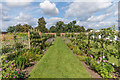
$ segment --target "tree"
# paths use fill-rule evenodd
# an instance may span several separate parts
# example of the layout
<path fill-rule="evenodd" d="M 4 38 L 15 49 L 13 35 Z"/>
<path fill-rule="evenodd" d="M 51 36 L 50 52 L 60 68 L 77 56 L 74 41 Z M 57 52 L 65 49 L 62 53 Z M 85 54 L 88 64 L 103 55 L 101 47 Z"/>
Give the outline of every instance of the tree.
<path fill-rule="evenodd" d="M 94 29 L 89 28 L 85 31 L 88 32 L 92 30 Z"/>
<path fill-rule="evenodd" d="M 15 26 L 9 26 L 7 30 L 7 32 L 15 32 L 13 31 L 18 32 L 28 32 L 29 29 L 33 29 L 31 25 L 25 24 L 23 25 L 19 24 Z"/>
<path fill-rule="evenodd" d="M 28 29 L 33 29 L 31 25 L 25 24 L 23 26 L 23 32 L 28 32 L 30 30 Z"/>
<path fill-rule="evenodd" d="M 9 26 L 6 31 L 9 32 L 14 32 L 15 30 L 15 26 Z"/>
<path fill-rule="evenodd" d="M 85 29 L 82 25 L 81 28 L 81 32 L 85 32 Z"/>
<path fill-rule="evenodd" d="M 58 21 L 55 26 L 56 26 L 56 31 L 59 33 L 64 31 L 64 22 L 60 21 Z"/>
<path fill-rule="evenodd" d="M 55 26 L 51 26 L 50 28 L 50 32 L 54 32 L 52 33 L 56 32 L 56 27 Z"/>
<path fill-rule="evenodd" d="M 42 17 L 38 19 L 38 26 L 34 28 L 36 29 L 44 33 L 44 32 L 48 32 L 48 30 L 45 25 L 46 25 L 46 23 L 44 17 Z"/>

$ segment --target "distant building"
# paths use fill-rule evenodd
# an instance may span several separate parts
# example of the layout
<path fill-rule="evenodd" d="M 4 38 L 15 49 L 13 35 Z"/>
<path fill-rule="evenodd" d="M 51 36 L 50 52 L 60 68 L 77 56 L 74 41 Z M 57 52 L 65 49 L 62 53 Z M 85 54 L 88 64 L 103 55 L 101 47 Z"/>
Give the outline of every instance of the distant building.
<path fill-rule="evenodd" d="M 7 34 L 9 32 L 1 32 L 1 34 Z"/>

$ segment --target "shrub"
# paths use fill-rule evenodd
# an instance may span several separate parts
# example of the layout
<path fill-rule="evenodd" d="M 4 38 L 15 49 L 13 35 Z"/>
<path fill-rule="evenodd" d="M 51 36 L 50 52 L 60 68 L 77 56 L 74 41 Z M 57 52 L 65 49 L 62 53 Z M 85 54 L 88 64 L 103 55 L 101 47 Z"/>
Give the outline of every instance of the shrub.
<path fill-rule="evenodd" d="M 7 54 L 7 58 L 6 59 L 10 61 L 10 60 L 14 60 L 14 57 L 17 56 L 13 53 L 9 53 L 11 54 Z"/>
<path fill-rule="evenodd" d="M 3 46 L 2 49 L 2 54 L 3 54 L 7 53 L 13 49 L 14 48 L 12 48 L 9 46 Z"/>
<path fill-rule="evenodd" d="M 84 61 L 89 57 L 85 56 L 76 56 L 78 57 L 80 61 Z"/>
<path fill-rule="evenodd" d="M 109 73 L 112 72 L 114 71 L 114 68 L 110 65 L 107 63 L 102 64 L 104 63 L 97 63 L 93 58 L 90 63 L 90 64 L 92 68 L 93 69 L 99 73 L 103 78 L 112 78 L 112 75 Z"/>
<path fill-rule="evenodd" d="M 6 61 L 5 61 L 2 66 L 2 70 L 1 68 L 2 74 L 2 78 L 23 78 L 23 74 L 25 74 L 17 68 L 13 62 L 9 61 L 10 62 Z"/>
<path fill-rule="evenodd" d="M 90 57 L 89 57 L 85 59 L 86 64 L 89 65 L 90 65 L 91 59 Z"/>
<path fill-rule="evenodd" d="M 60 36 L 60 33 L 56 33 L 57 36 Z"/>
<path fill-rule="evenodd" d="M 16 43 L 15 46 L 17 49 L 23 48 L 25 46 L 21 43 Z"/>
<path fill-rule="evenodd" d="M 15 63 L 16 63 L 18 68 L 21 69 L 23 69 L 25 65 L 27 62 L 25 56 L 18 56 L 17 58 L 16 56 Z"/>

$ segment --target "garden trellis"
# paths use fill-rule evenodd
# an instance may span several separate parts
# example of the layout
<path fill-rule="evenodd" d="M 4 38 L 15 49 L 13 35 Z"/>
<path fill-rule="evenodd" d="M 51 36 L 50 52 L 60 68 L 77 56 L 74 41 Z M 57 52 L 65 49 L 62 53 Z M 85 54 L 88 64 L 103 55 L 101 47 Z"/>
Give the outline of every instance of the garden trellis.
<path fill-rule="evenodd" d="M 30 48 L 34 48 L 37 47 L 41 49 L 45 47 L 43 46 L 41 45 L 44 45 L 45 41 L 50 38 L 55 37 L 56 37 L 56 33 L 41 33 L 40 31 L 34 30 L 30 30 L 28 33 L 29 46 L 29 50 Z"/>

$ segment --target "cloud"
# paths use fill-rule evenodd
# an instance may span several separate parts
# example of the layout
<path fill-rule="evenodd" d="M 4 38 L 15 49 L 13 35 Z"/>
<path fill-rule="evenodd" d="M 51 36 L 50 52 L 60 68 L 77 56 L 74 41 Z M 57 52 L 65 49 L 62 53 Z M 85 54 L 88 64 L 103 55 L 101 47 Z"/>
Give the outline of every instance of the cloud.
<path fill-rule="evenodd" d="M 105 14 L 97 16 L 91 16 L 90 19 L 89 17 L 87 21 L 101 21 L 106 19 L 106 17 L 112 15 L 109 13 L 107 14 Z"/>
<path fill-rule="evenodd" d="M 97 12 L 109 7 L 110 6 L 113 4 L 110 2 L 100 2 L 97 0 L 95 1 L 97 2 L 74 2 L 70 4 L 68 10 L 66 10 L 65 15 L 65 17 L 75 17 L 79 18 L 79 19 L 84 21 L 88 19 L 90 17 L 92 17 L 90 16 Z"/>
<path fill-rule="evenodd" d="M 88 28 L 99 29 L 103 28 L 112 27 L 114 25 L 115 25 L 117 30 L 118 26 L 118 22 L 116 21 L 105 21 L 97 22 L 93 22 L 81 21 L 77 21 L 77 24 L 81 26 L 84 26 L 87 30 Z"/>
<path fill-rule="evenodd" d="M 59 12 L 58 8 L 57 8 L 55 3 L 50 3 L 50 1 L 48 0 L 46 0 L 42 3 L 40 3 L 40 7 L 45 15 L 54 16 L 58 14 L 59 14 Z"/>
<path fill-rule="evenodd" d="M 37 18 L 33 18 L 29 15 L 27 14 L 23 14 L 21 11 L 18 17 L 17 15 L 14 19 L 15 22 L 16 20 L 16 24 L 26 24 L 30 25 L 34 27 L 36 27 L 37 23 L 38 18 L 37 20 Z"/>
<path fill-rule="evenodd" d="M 112 13 L 112 15 L 117 17 L 118 15 L 118 11 L 119 7 L 118 9 L 118 4 L 119 3 L 115 2 L 110 6 L 112 7 L 110 7 L 106 10 L 105 11 L 106 14 L 111 13 Z"/>
<path fill-rule="evenodd" d="M 110 2 L 114 0 L 112 0 L 74 0 L 74 2 Z"/>
<path fill-rule="evenodd" d="M 4 21 L 10 21 L 11 20 L 10 16 L 3 16 L 2 19 Z"/>
<path fill-rule="evenodd" d="M 34 1 L 35 0 L 5 0 L 6 4 L 11 7 L 21 7 L 29 5 L 30 3 Z"/>
<path fill-rule="evenodd" d="M 17 24 L 28 24 L 34 26 L 38 25 L 37 24 L 37 19 L 36 18 L 32 18 L 30 15 L 24 14 L 21 12 L 20 12 L 19 16 L 15 17 L 14 20 L 17 21 Z"/>
<path fill-rule="evenodd" d="M 9 9 L 2 4 L 0 2 L 0 17 L 1 21 L 10 21 L 11 18 L 10 17 L 8 14 Z"/>
<path fill-rule="evenodd" d="M 54 17 L 50 17 L 52 18 L 45 18 L 46 23 L 47 21 L 47 26 L 46 24 L 47 28 L 49 28 L 54 25 L 57 23 L 55 22 L 62 21 L 65 23 L 67 23 L 73 20 L 64 19 L 66 18 Z"/>

